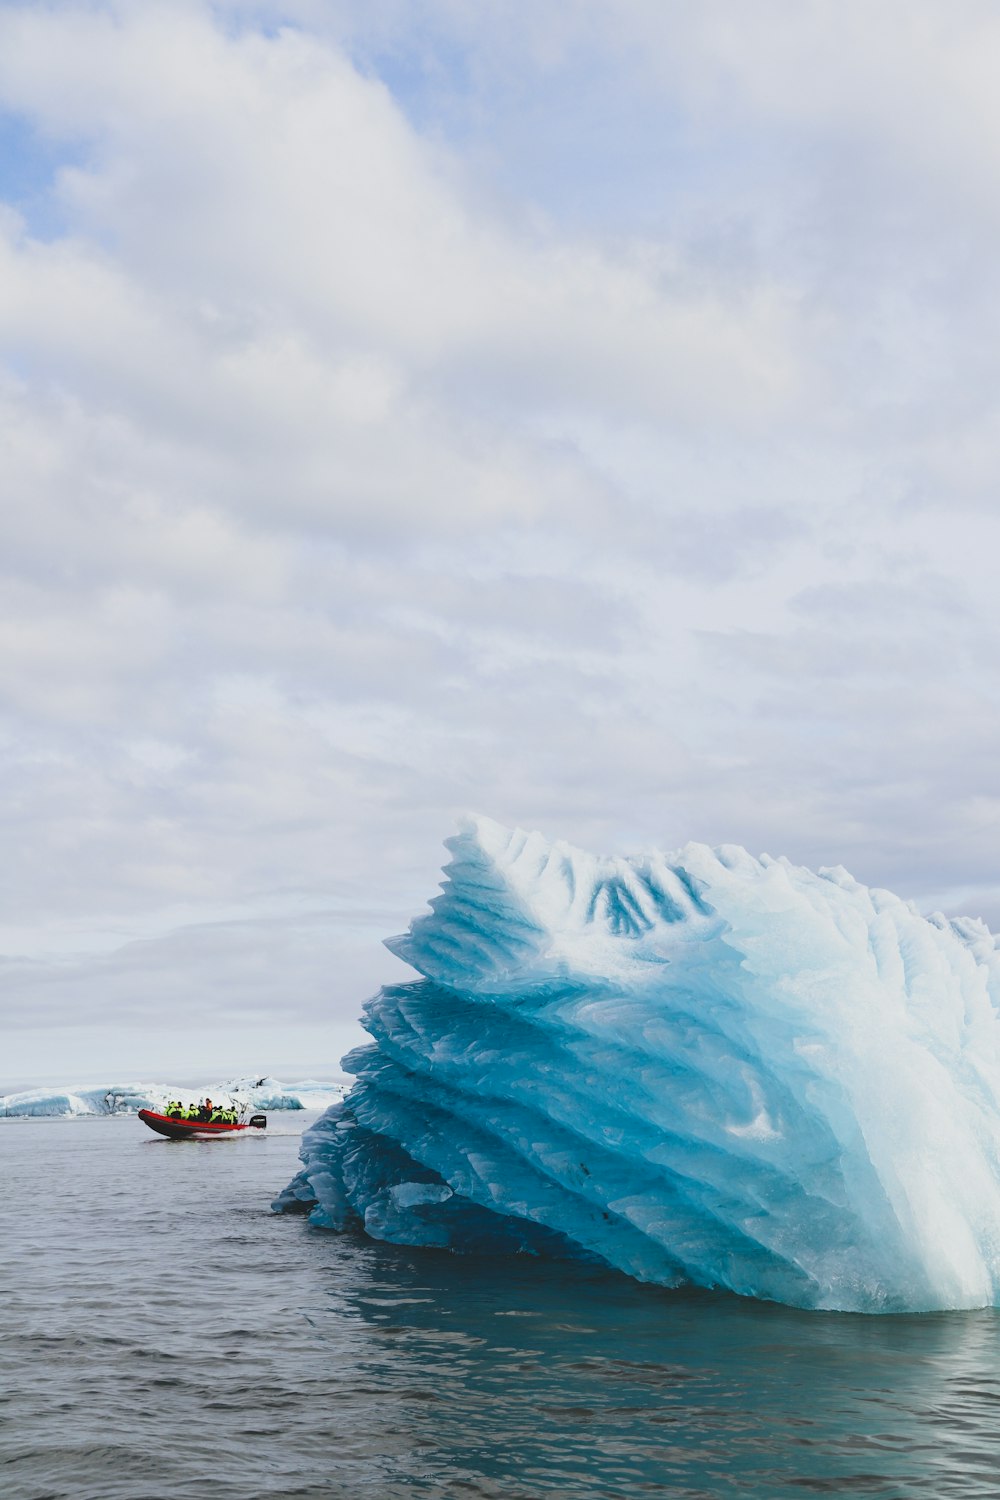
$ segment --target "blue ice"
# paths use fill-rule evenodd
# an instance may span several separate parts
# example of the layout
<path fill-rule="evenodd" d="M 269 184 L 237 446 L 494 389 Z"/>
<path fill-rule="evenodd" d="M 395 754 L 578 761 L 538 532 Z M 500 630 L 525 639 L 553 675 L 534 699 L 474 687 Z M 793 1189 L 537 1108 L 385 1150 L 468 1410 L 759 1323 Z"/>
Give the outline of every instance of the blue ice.
<path fill-rule="evenodd" d="M 364 1009 L 372 1043 L 344 1059 L 355 1086 L 303 1139 L 301 1171 L 275 1205 L 306 1208 L 321 1227 L 363 1229 L 376 1239 L 468 1251 L 514 1250 L 605 1263 L 645 1282 L 718 1288 L 804 1307 L 879 1312 L 996 1305 L 1000 1296 L 1000 951 L 985 924 L 925 916 L 887 891 L 863 887 L 840 867 L 814 872 L 736 847 L 689 844 L 677 853 L 606 859 L 477 817 L 452 838 L 442 893 L 390 948 L 424 978 L 384 988 Z"/>

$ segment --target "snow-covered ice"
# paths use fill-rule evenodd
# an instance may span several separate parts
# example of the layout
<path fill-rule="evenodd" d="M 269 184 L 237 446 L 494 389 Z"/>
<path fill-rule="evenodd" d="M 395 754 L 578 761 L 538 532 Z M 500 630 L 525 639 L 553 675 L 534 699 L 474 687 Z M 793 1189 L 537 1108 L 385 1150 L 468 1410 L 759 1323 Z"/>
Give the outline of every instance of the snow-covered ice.
<path fill-rule="evenodd" d="M 334 1081 L 307 1080 L 286 1084 L 270 1077 L 246 1077 L 200 1086 L 139 1082 L 94 1085 L 90 1084 L 40 1088 L 0 1095 L 0 1117 L 84 1116 L 89 1115 L 131 1114 L 142 1108 L 162 1110 L 168 1101 L 176 1097 L 188 1102 L 208 1096 L 219 1102 L 231 1099 L 257 1110 L 324 1110 L 342 1098 L 345 1086 Z"/>
<path fill-rule="evenodd" d="M 372 1043 L 343 1060 L 356 1085 L 303 1139 L 301 1171 L 274 1206 L 306 1208 L 322 1227 L 361 1227 L 378 1239 L 463 1250 L 508 1248 L 602 1261 L 644 1281 L 722 1288 L 806 1307 L 872 1311 L 975 1307 L 1000 1302 L 1000 950 L 980 921 L 926 917 L 887 891 L 863 887 L 840 867 L 815 872 L 729 846 L 688 845 L 676 854 L 604 859 L 478 818 L 453 839 L 442 893 L 390 948 L 425 977 L 385 988 L 365 1008 Z"/>

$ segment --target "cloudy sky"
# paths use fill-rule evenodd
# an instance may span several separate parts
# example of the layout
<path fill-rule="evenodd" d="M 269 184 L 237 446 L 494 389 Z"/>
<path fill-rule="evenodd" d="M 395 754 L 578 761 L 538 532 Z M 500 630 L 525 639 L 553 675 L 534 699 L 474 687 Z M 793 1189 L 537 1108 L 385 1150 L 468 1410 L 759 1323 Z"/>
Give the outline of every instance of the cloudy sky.
<path fill-rule="evenodd" d="M 0 741 L 3 821 L 0 1084 L 254 1068 L 330 1075 L 368 992 L 406 971 L 379 946 L 434 894 L 444 839 L 467 808 L 609 852 L 727 840 L 813 865 L 837 863 L 920 904 L 1000 920 L 1000 508 L 1000 13 L 990 0 L 435 0 L 4 4 L 0 5 Z"/>

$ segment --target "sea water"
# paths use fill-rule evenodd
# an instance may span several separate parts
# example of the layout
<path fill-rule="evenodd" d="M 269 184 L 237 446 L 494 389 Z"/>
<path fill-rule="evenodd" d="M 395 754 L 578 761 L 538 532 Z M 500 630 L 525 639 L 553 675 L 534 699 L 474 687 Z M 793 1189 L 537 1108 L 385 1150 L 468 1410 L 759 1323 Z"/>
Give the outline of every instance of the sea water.
<path fill-rule="evenodd" d="M 174 1143 L 155 1137 L 136 1119 L 0 1121 L 0 1492 L 6 1500 L 174 1500 L 213 1495 L 289 1500 L 317 1497 L 500 1497 L 523 1500 L 655 1497 L 995 1497 L 1000 1493 L 1000 1315 L 993 1311 L 881 1317 L 807 1312 L 732 1297 L 666 1291 L 583 1267 L 535 1260 L 461 1257 L 317 1231 L 300 1218 L 272 1216 L 268 1201 L 295 1169 L 299 1121 L 244 1138 Z"/>

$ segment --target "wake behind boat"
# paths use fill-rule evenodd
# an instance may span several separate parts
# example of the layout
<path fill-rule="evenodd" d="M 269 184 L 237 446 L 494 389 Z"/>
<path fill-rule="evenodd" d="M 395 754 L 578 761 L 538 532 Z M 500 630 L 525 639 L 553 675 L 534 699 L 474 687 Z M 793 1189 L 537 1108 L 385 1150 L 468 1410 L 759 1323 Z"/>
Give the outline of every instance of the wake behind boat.
<path fill-rule="evenodd" d="M 180 1139 L 242 1132 L 251 1129 L 265 1129 L 267 1123 L 266 1114 L 255 1114 L 246 1119 L 187 1118 L 173 1114 L 163 1114 L 143 1108 L 138 1110 L 138 1117 L 154 1132 L 172 1139 Z"/>

